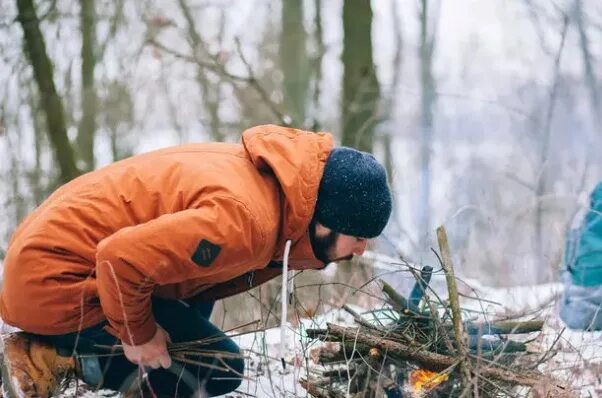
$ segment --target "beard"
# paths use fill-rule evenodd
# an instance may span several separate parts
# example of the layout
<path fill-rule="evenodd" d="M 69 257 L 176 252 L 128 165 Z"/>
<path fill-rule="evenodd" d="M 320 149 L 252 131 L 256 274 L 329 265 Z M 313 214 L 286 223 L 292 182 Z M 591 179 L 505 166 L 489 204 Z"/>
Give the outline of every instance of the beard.
<path fill-rule="evenodd" d="M 326 236 L 316 236 L 316 227 L 317 221 L 313 218 L 309 226 L 310 240 L 315 257 L 326 265 L 332 262 L 345 260 L 349 260 L 354 256 L 352 255 L 339 258 L 334 258 L 333 252 L 339 233 L 331 230 Z"/>

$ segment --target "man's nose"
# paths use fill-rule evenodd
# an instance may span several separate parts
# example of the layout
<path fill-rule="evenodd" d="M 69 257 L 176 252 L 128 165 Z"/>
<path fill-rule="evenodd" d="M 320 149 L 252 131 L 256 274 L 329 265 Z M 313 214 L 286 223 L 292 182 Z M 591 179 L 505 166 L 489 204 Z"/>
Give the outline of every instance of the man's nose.
<path fill-rule="evenodd" d="M 366 249 L 367 245 L 367 241 L 365 240 L 358 242 L 357 243 L 354 249 L 353 254 L 356 255 L 361 256 L 364 252 Z"/>

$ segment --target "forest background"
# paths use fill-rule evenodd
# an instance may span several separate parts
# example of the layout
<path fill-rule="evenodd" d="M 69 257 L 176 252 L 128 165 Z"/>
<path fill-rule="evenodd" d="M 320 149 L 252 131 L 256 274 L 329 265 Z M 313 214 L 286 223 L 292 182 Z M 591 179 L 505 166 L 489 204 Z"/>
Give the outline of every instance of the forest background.
<path fill-rule="evenodd" d="M 435 229 L 440 224 L 447 228 L 458 274 L 491 286 L 532 285 L 559 280 L 565 233 L 578 209 L 587 205 L 587 194 L 599 180 L 602 115 L 602 3 L 595 0 L 373 0 L 179 0 L 175 1 L 143 0 L 0 0 L 0 179 L 0 261 L 17 224 L 56 187 L 85 172 L 138 153 L 178 143 L 210 141 L 238 142 L 242 130 L 257 124 L 273 123 L 335 134 L 338 143 L 374 153 L 387 167 L 395 201 L 393 218 L 383 237 L 373 245 L 373 251 L 416 264 L 434 263 Z M 322 272 L 308 272 L 298 278 L 299 296 L 310 313 L 321 312 L 320 305 L 346 302 L 354 293 L 351 287 L 363 285 L 383 269 L 362 260 Z M 217 316 L 225 326 L 253 319 L 263 311 L 278 290 L 276 285 L 249 293 L 259 301 L 252 305 L 242 296 L 224 301 Z M 402 291 L 413 284 L 413 277 L 401 267 L 396 271 L 387 270 L 385 278 Z"/>

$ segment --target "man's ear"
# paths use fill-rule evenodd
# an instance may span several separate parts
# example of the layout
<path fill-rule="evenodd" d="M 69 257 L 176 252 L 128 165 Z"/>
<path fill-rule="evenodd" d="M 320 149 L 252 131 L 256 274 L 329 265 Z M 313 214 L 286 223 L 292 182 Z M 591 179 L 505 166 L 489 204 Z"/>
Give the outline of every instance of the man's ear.
<path fill-rule="evenodd" d="M 333 231 L 329 228 L 316 221 L 315 224 L 315 232 L 316 236 L 322 237 L 326 236 L 332 232 Z"/>

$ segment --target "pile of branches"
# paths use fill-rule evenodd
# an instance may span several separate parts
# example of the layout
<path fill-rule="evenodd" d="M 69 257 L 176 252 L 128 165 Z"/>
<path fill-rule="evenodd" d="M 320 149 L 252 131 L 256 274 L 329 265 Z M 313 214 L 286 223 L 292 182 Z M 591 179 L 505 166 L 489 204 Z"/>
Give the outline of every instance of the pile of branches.
<path fill-rule="evenodd" d="M 328 324 L 326 329 L 307 329 L 307 336 L 324 342 L 316 359 L 328 369 L 318 375 L 299 381 L 311 396 L 318 398 L 371 397 L 393 398 L 410 396 L 457 397 L 495 397 L 523 395 L 532 390 L 539 396 L 567 397 L 572 395 L 566 388 L 537 371 L 537 366 L 550 357 L 546 354 L 528 352 L 525 334 L 541 331 L 544 322 L 539 320 L 520 321 L 512 320 L 481 322 L 463 320 L 445 229 L 441 226 L 437 231 L 441 255 L 439 259 L 446 278 L 449 295 L 447 302 L 442 300 L 428 288 L 433 269 L 428 265 L 419 272 L 415 272 L 416 283 L 407 299 L 383 281 L 382 290 L 388 308 L 378 312 L 387 316 L 365 318 L 348 307 L 343 308 L 354 316 L 357 326 L 343 326 Z"/>

